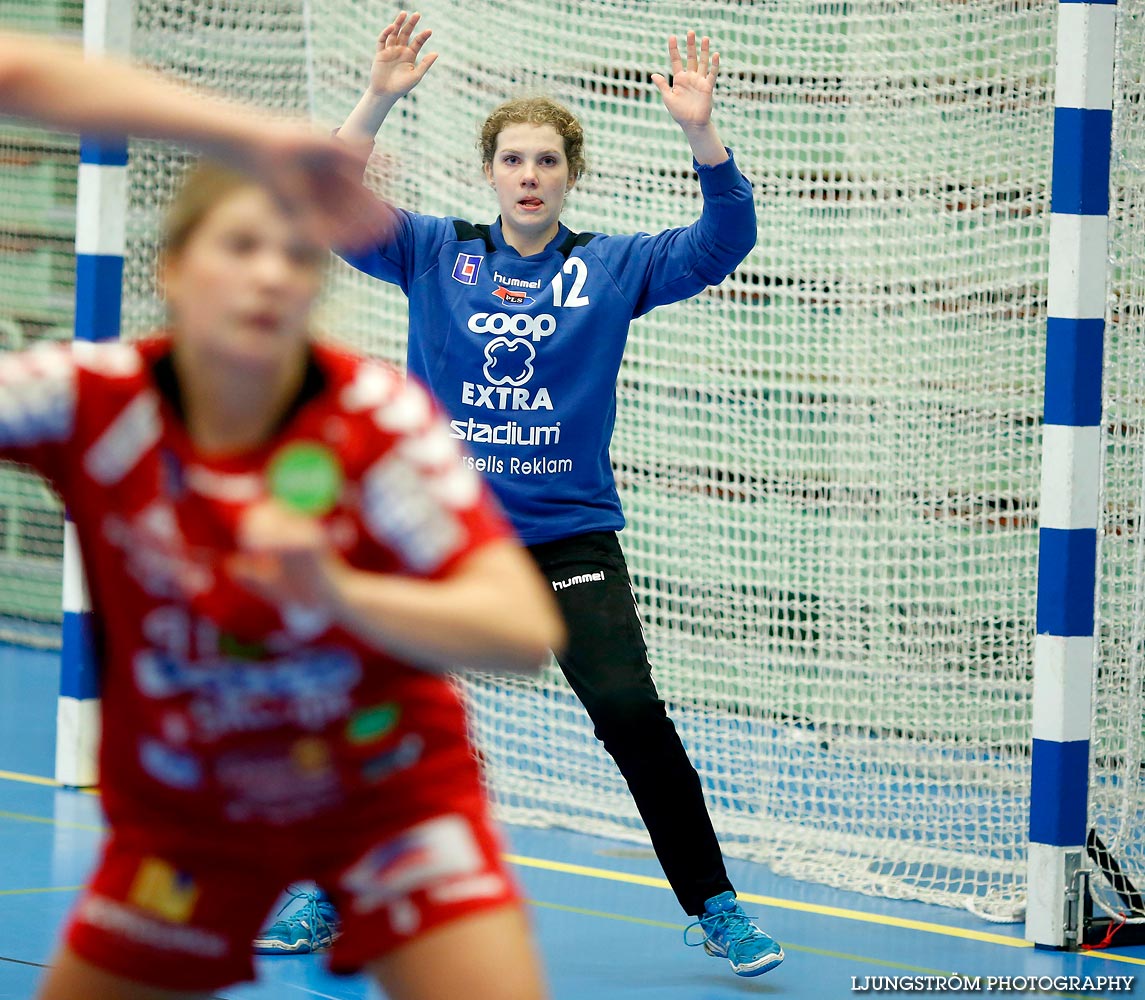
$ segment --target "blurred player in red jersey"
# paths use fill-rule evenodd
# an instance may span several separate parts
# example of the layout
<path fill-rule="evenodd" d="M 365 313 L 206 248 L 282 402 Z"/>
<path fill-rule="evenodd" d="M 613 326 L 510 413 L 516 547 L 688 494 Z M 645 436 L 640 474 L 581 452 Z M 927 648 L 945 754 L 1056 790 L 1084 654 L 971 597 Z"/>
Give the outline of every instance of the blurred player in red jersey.
<path fill-rule="evenodd" d="M 328 889 L 342 916 L 342 930 L 330 953 L 335 971 L 366 970 L 393 1000 L 543 1000 L 545 990 L 524 908 L 502 861 L 458 694 L 443 672 L 458 667 L 531 672 L 565 636 L 553 597 L 474 471 L 466 467 L 431 397 L 389 367 L 354 356 L 312 338 L 309 314 L 321 283 L 327 249 L 301 233 L 264 189 L 223 168 L 203 167 L 192 175 L 170 211 L 161 273 L 171 319 L 168 331 L 132 344 L 50 346 L 0 358 L 0 455 L 30 464 L 58 489 L 78 528 L 97 621 L 102 690 L 101 795 L 110 831 L 101 861 L 74 910 L 39 1000 L 143 1000 L 208 997 L 232 982 L 253 977 L 250 941 L 286 884 L 312 878 Z"/>
<path fill-rule="evenodd" d="M 269 117 L 267 112 L 201 95 L 154 74 L 111 59 L 86 59 L 79 50 L 34 36 L 0 33 L 0 115 L 23 117 L 53 128 L 96 134 L 130 134 L 146 138 L 178 141 L 252 175 L 272 191 L 278 201 L 313 238 L 359 244 L 384 234 L 389 217 L 381 203 L 360 182 L 369 149 L 354 149 L 301 123 Z"/>

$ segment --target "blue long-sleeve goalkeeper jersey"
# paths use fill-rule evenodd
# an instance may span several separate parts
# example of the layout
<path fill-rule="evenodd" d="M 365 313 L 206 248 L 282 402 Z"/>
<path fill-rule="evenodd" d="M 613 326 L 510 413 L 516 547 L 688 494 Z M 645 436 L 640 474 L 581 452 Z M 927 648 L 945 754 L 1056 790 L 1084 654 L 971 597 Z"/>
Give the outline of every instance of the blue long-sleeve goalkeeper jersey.
<path fill-rule="evenodd" d="M 731 159 L 714 166 L 696 165 L 703 197 L 702 216 L 691 225 L 654 234 L 612 235 L 572 232 L 563 225 L 543 251 L 525 258 L 505 243 L 499 220 L 490 226 L 399 211 L 396 235 L 383 245 L 344 258 L 369 275 L 398 284 L 409 297 L 408 370 L 429 386 L 449 413 L 451 434 L 469 445 L 468 463 L 485 473 L 523 541 L 533 544 L 597 530 L 619 530 L 625 524 L 608 453 L 616 412 L 615 387 L 631 320 L 655 307 L 684 299 L 722 281 L 746 256 L 756 241 L 756 221 L 751 187 Z"/>

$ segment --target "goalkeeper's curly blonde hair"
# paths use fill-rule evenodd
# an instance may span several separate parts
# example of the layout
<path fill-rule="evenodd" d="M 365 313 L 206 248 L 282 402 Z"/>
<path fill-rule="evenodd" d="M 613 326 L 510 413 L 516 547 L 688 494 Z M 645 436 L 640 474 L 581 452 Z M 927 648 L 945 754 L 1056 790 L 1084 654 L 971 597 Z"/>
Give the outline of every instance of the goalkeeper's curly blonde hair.
<path fill-rule="evenodd" d="M 498 134 L 509 125 L 526 123 L 539 126 L 551 125 L 562 138 L 570 177 L 574 182 L 588 170 L 584 152 L 584 133 L 580 122 L 570 110 L 547 97 L 529 97 L 510 100 L 497 107 L 486 119 L 476 144 L 481 153 L 483 166 L 491 167 L 496 150 Z"/>

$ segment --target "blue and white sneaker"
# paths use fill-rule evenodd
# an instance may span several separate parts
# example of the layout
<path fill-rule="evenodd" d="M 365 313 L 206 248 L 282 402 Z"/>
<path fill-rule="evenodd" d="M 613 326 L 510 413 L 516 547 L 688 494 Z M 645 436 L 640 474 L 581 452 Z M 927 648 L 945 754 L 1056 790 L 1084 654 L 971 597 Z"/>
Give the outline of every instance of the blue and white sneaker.
<path fill-rule="evenodd" d="M 327 950 L 340 933 L 339 917 L 333 905 L 321 890 L 313 891 L 301 890 L 291 886 L 287 891 L 291 897 L 280 909 L 279 913 L 292 903 L 300 900 L 301 904 L 288 915 L 277 920 L 259 934 L 252 943 L 253 953 L 262 955 L 315 953 Z"/>
<path fill-rule="evenodd" d="M 685 930 L 685 943 L 692 947 L 703 946 L 708 955 L 728 958 L 734 972 L 741 977 L 757 977 L 777 966 L 786 958 L 781 946 L 755 924 L 745 913 L 731 890 L 706 900 L 705 913 Z M 698 925 L 706 935 L 702 941 L 688 941 L 688 931 Z"/>

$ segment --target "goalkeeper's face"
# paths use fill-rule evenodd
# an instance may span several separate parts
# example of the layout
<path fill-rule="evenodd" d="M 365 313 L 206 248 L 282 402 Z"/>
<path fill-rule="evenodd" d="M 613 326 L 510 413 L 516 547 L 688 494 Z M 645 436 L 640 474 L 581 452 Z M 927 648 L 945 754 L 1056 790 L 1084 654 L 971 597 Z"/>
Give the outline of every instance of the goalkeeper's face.
<path fill-rule="evenodd" d="M 521 123 L 507 126 L 499 133 L 492 162 L 485 164 L 486 177 L 496 192 L 503 227 L 534 237 L 555 234 L 566 194 L 574 185 L 564 148 L 564 141 L 553 126 Z"/>
<path fill-rule="evenodd" d="M 168 254 L 163 266 L 163 281 L 172 324 L 172 334 L 182 355 L 217 364 L 241 365 L 244 369 L 277 368 L 303 357 L 312 307 L 320 290 L 327 254 L 326 249 L 304 236 L 263 189 L 248 184 L 229 191 L 207 207 L 177 249 Z"/>

